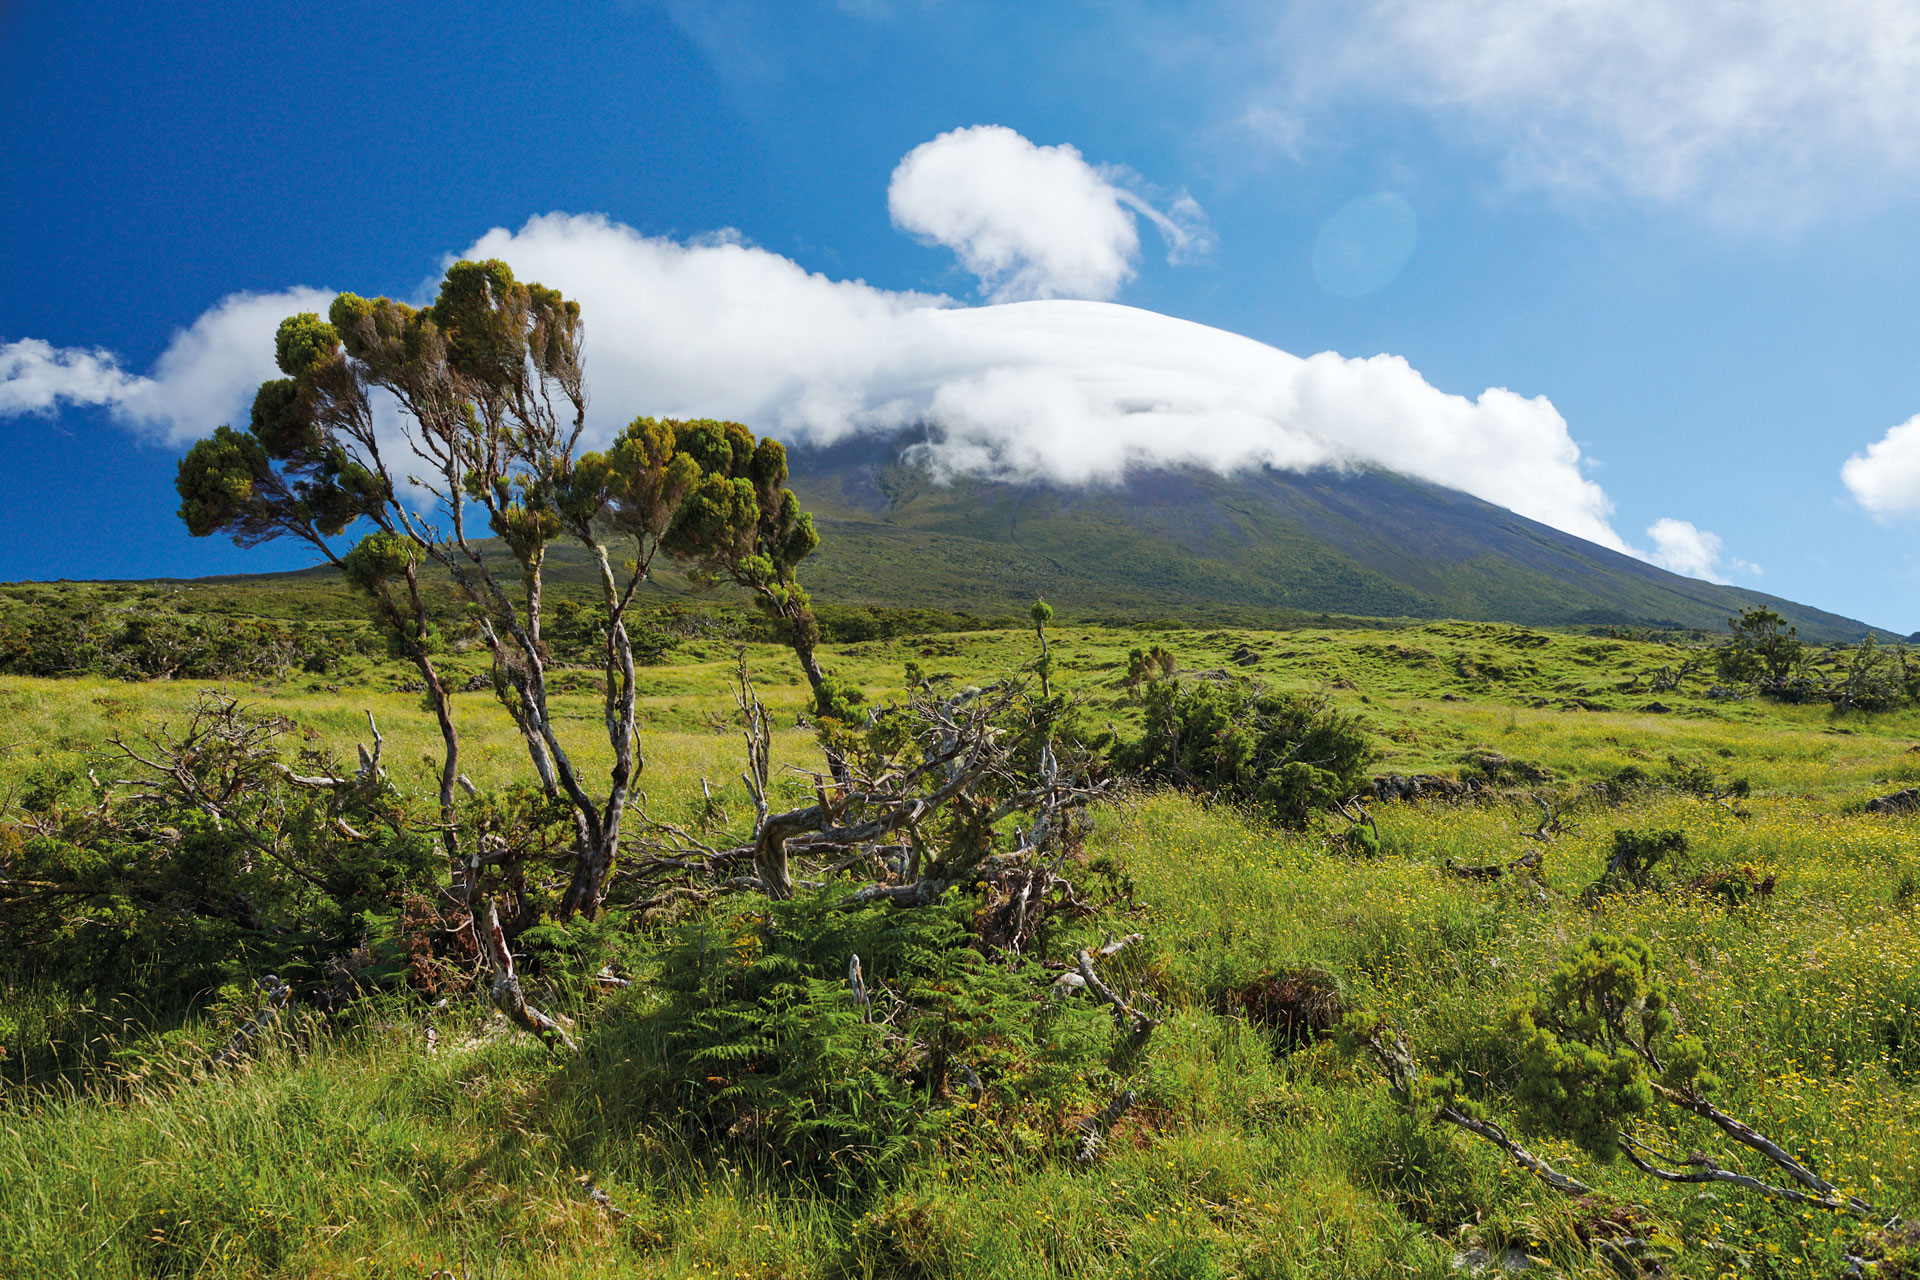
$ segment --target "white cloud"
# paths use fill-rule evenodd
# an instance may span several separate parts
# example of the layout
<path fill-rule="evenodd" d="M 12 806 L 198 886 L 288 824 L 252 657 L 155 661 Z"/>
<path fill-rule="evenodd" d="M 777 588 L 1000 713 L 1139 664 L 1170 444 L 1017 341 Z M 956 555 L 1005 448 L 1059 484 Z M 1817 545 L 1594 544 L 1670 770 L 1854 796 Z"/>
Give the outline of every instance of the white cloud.
<path fill-rule="evenodd" d="M 1579 450 L 1550 402 L 1495 388 L 1473 399 L 1439 392 L 1398 356 L 1355 360 L 1327 352 L 1304 359 L 1237 335 L 1151 312 L 1102 302 L 1050 300 L 971 307 L 810 275 L 786 258 L 735 243 L 683 244 L 642 235 L 602 219 L 554 215 L 481 237 L 465 256 L 504 258 L 524 277 L 541 280 L 580 299 L 586 316 L 597 428 L 608 432 L 636 412 L 731 417 L 796 440 L 825 444 L 855 433 L 931 421 L 945 437 L 928 461 L 954 470 L 1078 483 L 1116 479 L 1131 466 L 1188 464 L 1225 472 L 1251 467 L 1379 466 L 1460 489 L 1618 550 L 1625 546 L 1608 524 L 1605 492 L 1579 473 Z"/>
<path fill-rule="evenodd" d="M 51 413 L 63 406 L 94 406 L 111 403 L 134 381 L 119 367 L 116 356 L 103 349 L 57 348 L 38 338 L 0 344 L 0 415 L 10 416 Z"/>
<path fill-rule="evenodd" d="M 1920 414 L 1889 429 L 1881 440 L 1870 445 L 1864 453 L 1851 456 L 1841 467 L 1841 478 L 1859 505 L 1880 520 L 1920 515 Z"/>
<path fill-rule="evenodd" d="M 1095 169 L 1072 145 L 1038 146 L 1008 127 L 989 125 L 955 129 L 915 148 L 896 167 L 889 186 L 889 209 L 895 225 L 926 240 L 952 249 L 994 302 L 1061 297 L 1107 299 L 1132 277 L 1141 247 L 1133 213 L 1150 220 L 1167 242 L 1170 262 L 1202 256 L 1212 244 L 1204 213 L 1188 195 L 1176 196 L 1163 212 L 1139 190 L 1136 177 L 1124 169 Z"/>
<path fill-rule="evenodd" d="M 1224 57 L 1243 61 L 1250 46 L 1267 64 L 1272 87 L 1255 95 L 1243 118 L 1264 133 L 1298 129 L 1302 112 L 1320 116 L 1352 96 L 1383 96 L 1428 110 L 1501 156 L 1512 175 L 1523 181 L 1670 201 L 1697 200 L 1735 217 L 1773 218 L 1831 197 L 1837 185 L 1819 179 L 1845 176 L 1847 193 L 1920 169 L 1920 9 L 1905 0 L 1687 0 L 1369 0 L 1356 4 L 1311 0 L 1276 21 L 1264 5 L 1243 10 L 1271 41 L 1227 50 Z"/>
<path fill-rule="evenodd" d="M 1654 540 L 1654 551 L 1640 555 L 1654 564 L 1684 576 L 1722 584 L 1731 582 L 1720 571 L 1723 549 L 1722 538 L 1711 532 L 1699 529 L 1690 522 L 1667 517 L 1657 520 L 1646 532 Z M 1732 566 L 1758 573 L 1757 567 L 1735 560 Z"/>
<path fill-rule="evenodd" d="M 276 375 L 273 335 L 280 320 L 300 310 L 324 313 L 334 294 L 307 288 L 295 288 L 272 294 L 232 294 L 201 315 L 189 328 L 176 333 L 147 376 L 128 374 L 114 354 L 100 349 L 56 348 L 35 338 L 0 344 L 0 416 L 53 412 L 61 407 L 106 407 L 116 422 L 174 445 L 197 439 L 223 423 L 244 425 L 252 397 L 261 382 Z"/>
<path fill-rule="evenodd" d="M 554 215 L 485 234 L 461 256 L 505 258 L 522 278 L 542 281 L 580 300 L 587 321 L 592 441 L 603 441 L 636 413 L 731 417 L 794 442 L 817 443 L 929 422 L 941 435 L 926 457 L 936 468 L 1075 484 L 1115 480 L 1132 467 L 1190 465 L 1225 473 L 1247 468 L 1382 467 L 1472 494 L 1618 551 L 1628 549 L 1608 523 L 1608 497 L 1580 472 L 1580 452 L 1552 403 L 1494 387 L 1471 399 L 1437 390 L 1398 356 L 1349 359 L 1329 352 L 1302 358 L 1235 334 L 1143 310 L 1095 301 L 1043 300 L 973 307 L 810 274 L 786 258 L 722 238 L 690 243 L 648 237 L 600 217 Z M 179 442 L 244 417 L 255 383 L 271 374 L 272 329 L 288 311 L 324 308 L 326 294 L 298 291 L 224 301 L 176 339 L 149 376 L 129 376 L 102 354 L 44 349 L 0 382 L 0 412 L 24 413 L 64 400 L 108 404 L 119 419 Z M 66 368 L 64 388 L 49 394 L 47 370 Z"/>

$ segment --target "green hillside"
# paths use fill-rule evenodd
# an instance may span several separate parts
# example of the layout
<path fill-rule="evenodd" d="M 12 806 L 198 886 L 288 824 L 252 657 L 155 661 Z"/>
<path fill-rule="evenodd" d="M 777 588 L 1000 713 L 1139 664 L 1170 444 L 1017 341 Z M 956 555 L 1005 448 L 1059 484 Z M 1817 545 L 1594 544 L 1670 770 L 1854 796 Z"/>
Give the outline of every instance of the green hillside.
<path fill-rule="evenodd" d="M 1462 493 L 1385 472 L 1250 472 L 1228 478 L 1196 470 L 1134 473 L 1120 486 L 1077 489 L 956 479 L 944 485 L 885 445 L 858 442 L 829 450 L 793 452 L 793 486 L 813 511 L 824 538 L 810 576 L 822 598 L 854 602 L 1012 610 L 1038 594 L 1077 613 L 1188 617 L 1289 613 L 1511 621 L 1533 625 L 1608 624 L 1719 630 L 1738 609 L 1764 603 L 1789 617 L 1810 640 L 1851 640 L 1872 629 L 1866 624 L 1756 592 L 1688 579 L 1569 535 Z"/>

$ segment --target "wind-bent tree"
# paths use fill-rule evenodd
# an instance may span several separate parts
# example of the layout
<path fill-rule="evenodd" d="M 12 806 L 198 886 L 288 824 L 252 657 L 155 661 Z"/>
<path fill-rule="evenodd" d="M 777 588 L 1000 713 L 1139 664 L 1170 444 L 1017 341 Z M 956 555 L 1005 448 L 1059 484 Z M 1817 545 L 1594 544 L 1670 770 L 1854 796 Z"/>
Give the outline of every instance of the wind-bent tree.
<path fill-rule="evenodd" d="M 786 484 L 788 469 L 785 446 L 769 438 L 756 442 L 751 432 L 739 423 L 699 420 L 669 424 L 676 430 L 677 447 L 699 465 L 699 479 L 664 532 L 668 553 L 690 562 L 690 575 L 698 585 L 728 582 L 746 589 L 793 649 L 814 693 L 816 715 L 844 717 L 843 692 L 823 671 L 815 657 L 820 633 L 809 594 L 798 580 L 796 567 L 818 547 L 818 533 Z"/>
<path fill-rule="evenodd" d="M 520 730 L 542 790 L 570 812 L 574 832 L 573 867 L 558 913 L 594 915 L 603 901 L 634 779 L 644 764 L 636 725 L 633 651 L 625 620 L 634 595 L 662 551 L 693 561 L 697 571 L 746 585 L 783 622 L 816 690 L 824 682 L 812 652 L 817 629 L 793 570 L 818 541 L 785 484 L 785 450 L 736 424 L 637 419 L 603 452 L 577 453 L 587 412 L 580 307 L 553 290 L 517 281 L 504 262 L 454 263 L 430 307 L 341 294 L 325 319 L 305 312 L 280 324 L 275 357 L 283 376 L 260 386 L 247 432 L 224 426 L 194 446 L 179 466 L 180 515 L 196 537 L 223 531 L 244 547 L 287 535 L 310 542 L 359 589 L 421 674 L 444 741 L 439 784 L 441 840 L 494 971 L 495 1001 L 518 1021 L 552 1040 L 558 1029 L 523 1001 L 485 877 L 524 854 L 508 847 L 461 847 L 455 815 L 461 748 L 449 695 L 435 662 L 428 566 L 444 574 L 471 608 L 493 660 L 494 690 Z M 594 619 L 603 636 L 604 725 L 614 760 L 604 790 L 594 795 L 557 734 L 548 701 L 548 654 L 542 638 L 544 560 L 551 543 L 562 536 L 583 546 L 599 573 Z M 379 392 L 397 405 L 401 441 L 383 436 L 375 414 Z M 511 569 L 479 539 L 476 514 L 507 549 Z M 371 529 L 343 554 L 333 544 L 358 521 Z"/>
<path fill-rule="evenodd" d="M 1805 646 L 1797 637 L 1797 630 L 1780 614 L 1764 607 L 1757 606 L 1742 610 L 1739 617 L 1727 620 L 1733 638 L 1716 655 L 1718 669 L 1723 678 L 1745 682 L 1763 680 L 1777 685 L 1788 677 L 1804 656 Z"/>

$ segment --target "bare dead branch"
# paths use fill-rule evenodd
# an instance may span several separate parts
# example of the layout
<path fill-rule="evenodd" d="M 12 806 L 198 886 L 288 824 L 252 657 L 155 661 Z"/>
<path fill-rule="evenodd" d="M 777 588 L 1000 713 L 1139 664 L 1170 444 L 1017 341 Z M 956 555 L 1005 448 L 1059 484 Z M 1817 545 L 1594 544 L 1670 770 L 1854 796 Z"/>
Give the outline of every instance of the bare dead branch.
<path fill-rule="evenodd" d="M 1078 1120 L 1075 1127 L 1084 1135 L 1076 1148 L 1075 1162 L 1082 1165 L 1092 1164 L 1102 1149 L 1107 1131 L 1130 1110 L 1137 1100 L 1137 1093 L 1130 1088 L 1119 1093 L 1098 1114 Z"/>
<path fill-rule="evenodd" d="M 293 994 L 292 989 L 275 975 L 269 974 L 257 982 L 266 996 L 259 1010 L 238 1029 L 227 1045 L 213 1055 L 207 1064 L 210 1069 L 233 1063 L 249 1051 L 253 1044 L 277 1019 L 290 1002 Z"/>
<path fill-rule="evenodd" d="M 1451 1124 L 1499 1147 L 1517 1163 L 1551 1187 L 1570 1195 L 1591 1195 L 1592 1189 L 1578 1180 L 1563 1174 L 1510 1138 L 1498 1124 L 1470 1115 L 1447 1102 L 1440 1102 L 1432 1116 L 1432 1122 Z M 1386 1075 L 1393 1096 L 1404 1105 L 1411 1105 L 1418 1094 L 1419 1070 L 1398 1029 L 1383 1025 L 1355 1037 Z"/>
<path fill-rule="evenodd" d="M 1526 838 L 1535 840 L 1545 844 L 1564 832 L 1565 828 L 1558 814 L 1546 798 L 1537 793 L 1532 793 L 1532 799 L 1541 806 L 1543 813 L 1542 821 L 1534 831 L 1525 833 Z"/>
<path fill-rule="evenodd" d="M 1160 1025 L 1159 1020 L 1153 1019 L 1123 998 L 1100 979 L 1094 970 L 1089 952 L 1084 949 L 1077 953 L 1078 974 L 1087 989 L 1112 1006 L 1116 1023 L 1144 1035 Z"/>
<path fill-rule="evenodd" d="M 744 723 L 746 766 L 741 775 L 755 808 L 750 840 L 721 849 L 672 824 L 654 820 L 634 843 L 643 857 L 628 872 L 639 879 L 685 875 L 717 883 L 748 863 L 761 890 L 778 899 L 790 896 L 797 885 L 822 884 L 863 865 L 873 868 L 874 878 L 844 895 L 837 904 L 846 910 L 870 904 L 913 906 L 935 901 L 946 891 L 1055 859 L 1076 839 L 1070 818 L 1107 790 L 1083 761 L 1062 762 L 1050 733 L 1062 707 L 1029 699 L 1018 682 L 965 689 L 946 697 L 921 688 L 904 707 L 877 709 L 868 717 L 871 730 L 887 715 L 889 728 L 905 729 L 883 749 L 836 757 L 834 777 L 808 770 L 811 803 L 776 811 L 771 800 L 771 724 L 743 662 L 733 692 Z M 1058 881 L 1050 874 L 1010 887 L 1019 900 L 1007 942 L 1015 950 L 1032 928 L 1035 907 Z M 1000 825 L 1016 819 L 1010 844 Z"/>
<path fill-rule="evenodd" d="M 537 1036 L 551 1048 L 574 1052 L 578 1049 L 569 1034 L 554 1020 L 528 1002 L 514 968 L 513 959 L 493 899 L 488 896 L 484 906 L 484 917 L 476 917 L 485 954 L 493 972 L 489 995 L 493 1004 L 517 1026 Z"/>
<path fill-rule="evenodd" d="M 1652 1087 L 1660 1097 L 1678 1107 L 1708 1121 L 1735 1141 L 1755 1152 L 1814 1194 L 1807 1202 L 1868 1218 L 1880 1218 L 1886 1216 L 1880 1210 L 1857 1197 L 1842 1194 L 1834 1185 L 1821 1178 L 1766 1136 L 1715 1106 L 1695 1089 L 1676 1089 L 1655 1079 Z M 1718 1169 L 1705 1157 L 1696 1153 L 1683 1162 L 1700 1170 Z M 1657 1060 L 1645 1048 L 1629 1039 L 1625 1043 L 1651 1065 L 1657 1066 Z M 1730 1176 L 1699 1180 L 1732 1181 Z M 1784 1198 L 1792 1198 L 1788 1192 L 1778 1192 Z M 1762 1184 L 1750 1189 L 1764 1189 Z"/>

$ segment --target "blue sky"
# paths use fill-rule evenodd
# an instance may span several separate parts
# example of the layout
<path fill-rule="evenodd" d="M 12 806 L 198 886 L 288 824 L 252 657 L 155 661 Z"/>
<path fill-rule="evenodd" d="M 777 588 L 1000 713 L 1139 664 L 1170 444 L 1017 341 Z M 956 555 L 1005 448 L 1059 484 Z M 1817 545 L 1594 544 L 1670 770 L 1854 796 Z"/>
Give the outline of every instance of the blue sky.
<path fill-rule="evenodd" d="M 564 5 L 0 5 L 0 432 L 11 457 L 0 521 L 0 579 L 203 574 L 304 563 L 299 549 L 190 540 L 173 516 L 172 465 L 189 441 L 243 411 L 276 316 L 336 289 L 419 297 L 450 255 L 482 247 L 584 299 L 597 415 L 717 411 L 804 439 L 945 414 L 956 467 L 1091 483 L 1143 458 L 1220 466 L 1338 462 L 1399 466 L 1667 563 L 1908 631 L 1919 628 L 1920 402 L 1920 20 L 1889 5 L 1541 0 L 1365 0 L 1350 4 L 1010 4 L 928 0 L 681 4 L 576 2 Z"/>

